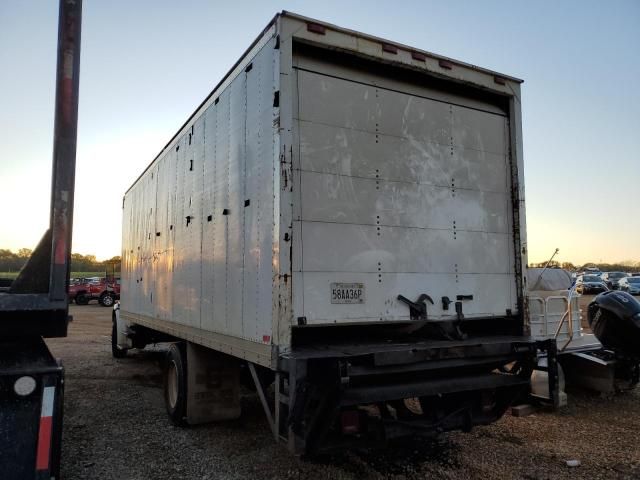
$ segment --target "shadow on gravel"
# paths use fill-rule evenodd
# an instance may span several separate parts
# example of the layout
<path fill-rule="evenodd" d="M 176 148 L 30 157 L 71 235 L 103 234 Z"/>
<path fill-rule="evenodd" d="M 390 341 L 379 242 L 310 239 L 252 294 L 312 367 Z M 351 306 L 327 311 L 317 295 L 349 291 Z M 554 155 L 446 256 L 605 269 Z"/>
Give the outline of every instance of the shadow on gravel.
<path fill-rule="evenodd" d="M 366 470 L 373 470 L 383 475 L 399 475 L 408 474 L 418 470 L 423 463 L 429 463 L 454 468 L 459 466 L 458 455 L 458 446 L 445 438 L 434 440 L 426 439 L 419 437 L 410 437 L 389 442 L 386 447 L 377 449 L 356 450 L 351 452 L 319 456 L 306 461 L 311 463 L 336 466 L 357 475 L 363 475 Z"/>

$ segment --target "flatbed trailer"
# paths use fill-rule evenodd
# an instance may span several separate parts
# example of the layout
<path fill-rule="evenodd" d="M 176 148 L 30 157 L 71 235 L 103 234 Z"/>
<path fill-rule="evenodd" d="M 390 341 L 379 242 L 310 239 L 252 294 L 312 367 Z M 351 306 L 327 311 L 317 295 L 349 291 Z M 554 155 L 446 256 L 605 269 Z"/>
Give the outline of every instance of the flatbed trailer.
<path fill-rule="evenodd" d="M 59 14 L 53 163 L 49 228 L 16 279 L 7 286 L 0 287 L 0 477 L 4 480 L 59 479 L 64 387 L 64 369 L 47 348 L 44 338 L 65 337 L 69 320 L 67 292 L 72 234 L 78 99 L 81 20 L 82 0 L 61 0 Z"/>
<path fill-rule="evenodd" d="M 379 444 L 392 437 L 419 433 L 428 436 L 496 421 L 519 394 L 527 393 L 537 345 L 529 336 L 524 270 L 526 261 L 520 86 L 518 79 L 418 49 L 282 11 L 265 29 L 126 193 L 123 201 L 122 300 L 114 309 L 112 346 L 115 357 L 155 341 L 172 341 L 165 376 L 165 401 L 173 422 L 193 424 L 239 416 L 238 383 L 244 376 L 253 380 L 275 438 L 284 440 L 293 453 L 312 453 L 348 445 Z"/>

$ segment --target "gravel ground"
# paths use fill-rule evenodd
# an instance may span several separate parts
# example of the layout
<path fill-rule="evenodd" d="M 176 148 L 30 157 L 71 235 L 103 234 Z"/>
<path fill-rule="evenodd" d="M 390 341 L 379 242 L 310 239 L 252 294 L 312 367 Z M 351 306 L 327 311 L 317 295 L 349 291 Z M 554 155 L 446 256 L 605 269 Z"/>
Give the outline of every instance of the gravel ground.
<path fill-rule="evenodd" d="M 181 429 L 171 425 L 164 410 L 160 366 L 163 354 L 160 350 L 138 352 L 118 361 L 110 355 L 110 309 L 90 305 L 71 308 L 74 318 L 67 338 L 48 341 L 55 355 L 63 359 L 66 368 L 65 417 L 62 463 L 62 474 L 64 479 L 232 479 L 261 478 L 320 479 L 384 478 L 487 479 L 524 478 L 528 479 L 567 478 L 640 478 L 640 449 L 638 445 L 640 426 L 640 390 L 607 399 L 583 391 L 569 395 L 569 406 L 559 413 L 540 412 L 525 418 L 507 416 L 492 426 L 475 428 L 471 434 L 455 433 L 446 435 L 439 442 L 409 441 L 393 444 L 384 451 L 355 452 L 304 460 L 289 455 L 283 446 L 274 444 L 256 395 L 243 396 L 243 415 L 238 421 Z M 569 468 L 565 462 L 570 459 L 580 459 L 581 467 Z"/>

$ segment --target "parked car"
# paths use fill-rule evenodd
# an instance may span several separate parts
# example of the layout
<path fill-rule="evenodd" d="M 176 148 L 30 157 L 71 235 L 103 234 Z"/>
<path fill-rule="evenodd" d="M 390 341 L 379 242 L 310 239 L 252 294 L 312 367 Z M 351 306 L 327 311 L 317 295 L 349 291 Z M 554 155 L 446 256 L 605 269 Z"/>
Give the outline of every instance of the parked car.
<path fill-rule="evenodd" d="M 100 305 L 107 307 L 113 306 L 114 302 L 120 298 L 120 279 L 109 279 L 102 277 L 92 277 L 85 279 L 79 279 L 75 282 L 70 282 L 68 293 L 70 301 L 74 301 L 79 305 L 86 305 L 93 300 L 97 300 Z"/>
<path fill-rule="evenodd" d="M 609 289 L 614 289 L 614 290 L 618 289 L 618 282 L 623 278 L 628 277 L 628 274 L 624 272 L 605 272 L 601 277 L 602 279 L 607 285 Z"/>
<path fill-rule="evenodd" d="M 589 274 L 600 275 L 602 272 L 596 267 L 584 267 L 584 271 L 583 269 L 584 274 Z"/>
<path fill-rule="evenodd" d="M 587 269 L 589 268 L 578 271 L 574 274 L 574 278 L 576 279 L 581 276 L 588 275 L 594 275 L 600 277 L 604 274 L 600 271 L 594 268 L 595 269 Z"/>
<path fill-rule="evenodd" d="M 621 291 L 625 291 L 633 295 L 640 295 L 640 276 L 631 276 L 620 279 L 618 284 Z"/>
<path fill-rule="evenodd" d="M 607 285 L 599 276 L 590 274 L 580 275 L 576 280 L 576 291 L 581 294 L 599 293 L 610 290 Z"/>

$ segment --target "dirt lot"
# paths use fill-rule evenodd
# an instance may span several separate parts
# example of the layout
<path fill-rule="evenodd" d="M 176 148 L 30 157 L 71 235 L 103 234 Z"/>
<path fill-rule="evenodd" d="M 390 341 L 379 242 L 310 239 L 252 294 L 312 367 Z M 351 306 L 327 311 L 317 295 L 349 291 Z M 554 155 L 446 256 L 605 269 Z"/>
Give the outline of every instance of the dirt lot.
<path fill-rule="evenodd" d="M 494 425 L 478 428 L 469 434 L 458 433 L 446 435 L 438 442 L 415 441 L 392 445 L 385 452 L 352 452 L 311 460 L 302 460 L 290 456 L 282 446 L 274 444 L 257 398 L 251 394 L 243 398 L 243 417 L 235 422 L 182 429 L 170 425 L 164 410 L 161 381 L 162 350 L 137 352 L 122 360 L 112 359 L 110 352 L 110 310 L 96 305 L 72 307 L 73 320 L 68 338 L 48 341 L 55 355 L 63 359 L 66 369 L 65 417 L 62 471 L 64 479 L 126 479 L 301 478 L 305 479 L 398 478 L 518 478 L 535 479 L 560 478 L 640 478 L 640 449 L 637 442 L 640 429 L 640 390 L 610 399 L 583 392 L 570 394 L 568 407 L 559 413 L 540 413 L 524 418 L 506 417 Z M 564 462 L 569 459 L 581 460 L 581 466 L 569 469 Z"/>

